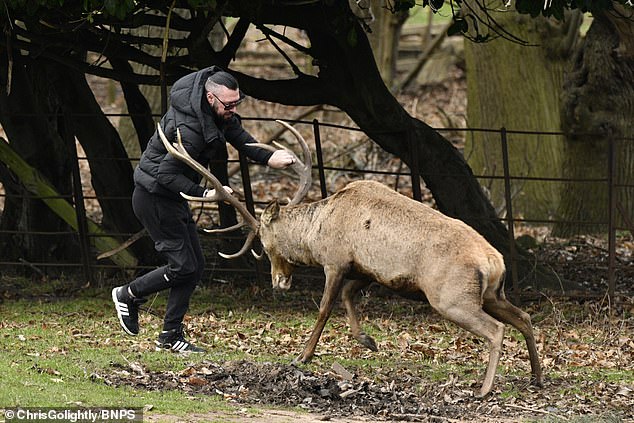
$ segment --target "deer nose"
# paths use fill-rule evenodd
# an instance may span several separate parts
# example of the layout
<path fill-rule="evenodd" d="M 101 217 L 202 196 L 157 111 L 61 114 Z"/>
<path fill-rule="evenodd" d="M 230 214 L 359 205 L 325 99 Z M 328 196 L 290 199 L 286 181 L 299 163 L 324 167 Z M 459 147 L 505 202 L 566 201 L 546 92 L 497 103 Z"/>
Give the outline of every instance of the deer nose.
<path fill-rule="evenodd" d="M 282 274 L 278 274 L 274 276 L 272 283 L 274 289 L 277 289 L 286 290 L 290 289 L 292 282 L 292 276 L 286 277 L 286 276 Z"/>

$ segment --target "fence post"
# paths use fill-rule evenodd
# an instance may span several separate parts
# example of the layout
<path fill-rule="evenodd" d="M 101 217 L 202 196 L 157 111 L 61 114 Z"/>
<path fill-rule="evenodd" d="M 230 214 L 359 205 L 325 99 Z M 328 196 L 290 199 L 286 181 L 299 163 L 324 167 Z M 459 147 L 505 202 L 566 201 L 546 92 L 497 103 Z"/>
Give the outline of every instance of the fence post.
<path fill-rule="evenodd" d="M 616 237 L 616 212 L 617 206 L 616 202 L 615 187 L 616 155 L 616 151 L 614 138 L 611 135 L 608 141 L 608 201 L 608 255 L 608 295 L 611 304 L 613 304 L 615 292 Z"/>
<path fill-rule="evenodd" d="M 88 237 L 88 227 L 86 217 L 80 172 L 76 148 L 75 139 L 70 116 L 65 112 L 63 118 L 63 127 L 62 132 L 65 142 L 68 147 L 72 162 L 72 177 L 73 199 L 75 207 L 81 259 L 85 280 L 87 283 L 92 281 L 92 270 L 90 264 L 90 243 Z"/>
<path fill-rule="evenodd" d="M 245 198 L 246 207 L 248 211 L 252 216 L 256 216 L 249 172 L 248 163 L 244 155 L 239 153 L 239 161 L 244 194 Z M 260 263 L 257 259 L 255 262 L 256 279 L 259 285 L 262 282 L 260 264 Z"/>
<path fill-rule="evenodd" d="M 508 152 L 507 133 L 506 128 L 502 127 L 500 131 L 501 137 L 501 143 L 503 164 L 505 197 L 507 220 L 509 239 L 509 247 L 511 263 L 511 274 L 513 289 L 513 298 L 517 305 L 520 301 L 520 296 L 517 271 L 517 256 L 514 232 L 514 225 L 510 179 Z"/>
<path fill-rule="evenodd" d="M 420 186 L 420 170 L 418 164 L 419 146 L 415 139 L 414 140 L 413 131 L 407 131 L 406 135 L 408 140 L 409 148 L 411 156 L 410 165 L 412 188 L 413 198 L 418 201 L 422 203 L 422 194 Z"/>
<path fill-rule="evenodd" d="M 316 150 L 317 161 L 320 184 L 320 187 L 322 199 L 327 198 L 327 190 L 325 176 L 323 158 L 321 142 L 320 134 L 320 130 L 319 123 L 317 119 L 313 119 L 313 128 Z"/>

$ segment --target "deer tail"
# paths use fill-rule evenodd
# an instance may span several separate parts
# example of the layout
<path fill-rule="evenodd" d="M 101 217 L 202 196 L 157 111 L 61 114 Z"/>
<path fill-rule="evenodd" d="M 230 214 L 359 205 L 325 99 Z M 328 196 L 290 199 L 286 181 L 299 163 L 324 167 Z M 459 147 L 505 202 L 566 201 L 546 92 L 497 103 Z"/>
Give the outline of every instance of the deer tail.
<path fill-rule="evenodd" d="M 481 293 L 483 298 L 486 296 L 498 298 L 502 298 L 505 296 L 504 291 L 505 267 L 503 257 L 499 254 L 488 254 L 485 265 L 483 267 L 480 274 L 481 278 L 480 282 L 482 288 Z"/>

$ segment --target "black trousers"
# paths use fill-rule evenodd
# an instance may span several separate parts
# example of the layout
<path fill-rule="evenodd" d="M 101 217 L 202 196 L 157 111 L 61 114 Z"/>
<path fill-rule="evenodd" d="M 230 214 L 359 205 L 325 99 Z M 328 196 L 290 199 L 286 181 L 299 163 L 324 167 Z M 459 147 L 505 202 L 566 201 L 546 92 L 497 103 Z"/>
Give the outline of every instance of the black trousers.
<path fill-rule="evenodd" d="M 135 187 L 132 198 L 132 204 L 134 212 L 146 229 L 155 244 L 155 249 L 167 259 L 167 265 L 156 269 L 137 278 L 129 284 L 130 289 L 136 297 L 143 297 L 170 288 L 166 312 L 164 319 L 163 330 L 171 330 L 179 327 L 189 307 L 190 299 L 193 292 L 202 275 L 205 262 L 198 236 L 196 225 L 193 220 L 191 211 L 187 202 L 173 200 L 160 196 L 151 194 L 141 187 Z"/>

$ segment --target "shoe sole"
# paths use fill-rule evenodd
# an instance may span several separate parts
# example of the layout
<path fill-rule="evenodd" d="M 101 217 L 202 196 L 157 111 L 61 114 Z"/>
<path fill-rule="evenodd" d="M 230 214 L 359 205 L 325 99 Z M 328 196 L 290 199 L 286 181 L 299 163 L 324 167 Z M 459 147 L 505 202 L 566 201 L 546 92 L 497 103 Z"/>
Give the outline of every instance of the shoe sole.
<path fill-rule="evenodd" d="M 138 331 L 137 333 L 135 333 L 129 330 L 125 324 L 124 324 L 122 315 L 120 314 L 118 305 L 119 301 L 117 297 L 118 287 L 114 287 L 116 288 L 113 288 L 111 294 L 112 298 L 120 325 L 123 330 L 129 335 L 134 336 L 138 335 Z"/>

